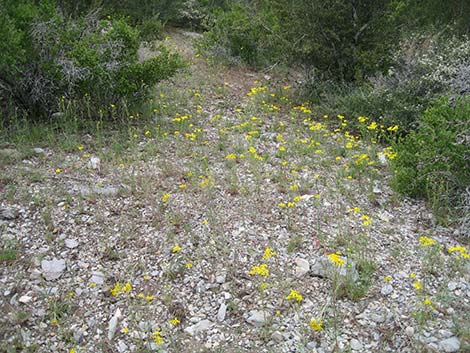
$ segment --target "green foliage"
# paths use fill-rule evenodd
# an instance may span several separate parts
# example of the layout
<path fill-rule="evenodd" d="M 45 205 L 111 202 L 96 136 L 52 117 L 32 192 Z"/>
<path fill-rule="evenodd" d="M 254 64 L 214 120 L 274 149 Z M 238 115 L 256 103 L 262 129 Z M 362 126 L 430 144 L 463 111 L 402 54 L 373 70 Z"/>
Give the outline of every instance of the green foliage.
<path fill-rule="evenodd" d="M 470 40 L 466 37 L 449 37 L 448 35 L 438 36 L 428 33 L 414 36 L 401 42 L 400 47 L 391 57 L 391 66 L 386 74 L 377 74 L 366 82 L 352 84 L 345 82 L 326 81 L 311 79 L 304 87 L 307 97 L 317 106 L 317 110 L 325 114 L 340 114 L 350 117 L 367 116 L 387 126 L 398 124 L 402 133 L 417 128 L 419 118 L 431 103 L 443 95 L 459 96 L 470 91 Z"/>
<path fill-rule="evenodd" d="M 7 2 L 2 4 L 5 15 L 0 21 L 1 42 L 0 67 L 0 91 L 14 109 L 20 108 L 35 119 L 56 112 L 70 101 L 76 106 L 87 106 L 87 116 L 94 117 L 101 115 L 118 102 L 136 103 L 145 98 L 152 86 L 159 81 L 172 75 L 182 64 L 178 56 L 171 54 L 162 47 L 158 56 L 143 62 L 138 61 L 138 50 L 140 42 L 139 31 L 120 18 L 100 20 L 96 13 L 72 19 L 65 18 L 52 3 L 42 2 L 40 6 L 27 2 Z"/>
<path fill-rule="evenodd" d="M 412 131 L 397 144 L 395 148 L 398 154 L 392 165 L 394 171 L 393 186 L 399 192 L 416 197 L 424 197 L 431 202 L 437 216 L 444 218 L 450 209 L 451 205 L 455 205 L 459 198 L 470 185 L 470 140 L 469 136 L 470 126 L 470 98 L 458 100 L 453 107 L 446 99 L 442 99 L 426 111 L 419 121 L 419 127 L 417 131 Z"/>
<path fill-rule="evenodd" d="M 256 11 L 254 11 L 252 6 L 241 4 L 234 4 L 229 11 L 220 11 L 216 13 L 214 22 L 206 35 L 202 46 L 217 57 L 232 61 L 235 59 L 246 63 L 255 67 L 260 67 L 277 61 L 282 55 L 281 46 L 283 43 L 282 38 L 277 37 L 276 32 L 279 26 L 277 17 L 274 13 L 267 9 L 261 8 Z"/>
<path fill-rule="evenodd" d="M 351 81 L 372 73 L 384 70 L 388 64 L 388 50 L 395 43 L 391 23 L 393 19 L 388 13 L 389 9 L 387 1 L 335 1 L 305 0 L 293 2 L 287 0 L 236 2 L 228 11 L 216 13 L 214 24 L 207 37 L 205 42 L 221 53 L 221 46 L 230 54 L 253 66 L 263 66 L 283 61 L 304 65 L 314 71 L 316 76 Z"/>

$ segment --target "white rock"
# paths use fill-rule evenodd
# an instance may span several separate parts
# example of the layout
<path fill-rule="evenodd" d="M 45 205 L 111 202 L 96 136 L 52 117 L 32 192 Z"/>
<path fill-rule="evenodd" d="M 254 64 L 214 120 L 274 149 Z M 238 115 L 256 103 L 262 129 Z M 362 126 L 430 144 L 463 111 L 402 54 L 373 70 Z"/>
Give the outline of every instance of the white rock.
<path fill-rule="evenodd" d="M 453 291 L 457 289 L 458 283 L 454 282 L 450 281 L 452 282 L 449 282 L 447 286 L 450 291 Z"/>
<path fill-rule="evenodd" d="M 123 341 L 119 340 L 118 342 L 118 346 L 117 348 L 119 353 L 123 353 L 128 351 L 128 347 Z"/>
<path fill-rule="evenodd" d="M 92 277 L 91 277 L 90 281 L 99 285 L 105 284 L 104 283 L 105 279 L 105 275 L 101 272 L 97 271 L 93 271 L 92 273 Z"/>
<path fill-rule="evenodd" d="M 295 276 L 299 278 L 303 276 L 309 272 L 310 270 L 310 265 L 308 261 L 304 259 L 300 258 L 297 258 L 294 260 L 296 265 L 295 270 Z"/>
<path fill-rule="evenodd" d="M 59 278 L 66 267 L 65 260 L 63 259 L 59 259 L 59 260 L 54 258 L 54 259 L 50 261 L 44 260 L 41 261 L 42 275 L 43 273 L 44 278 L 49 281 L 55 280 Z"/>
<path fill-rule="evenodd" d="M 413 336 L 415 331 L 413 327 L 410 326 L 406 327 L 405 332 L 405 333 L 408 337 L 412 337 Z"/>
<path fill-rule="evenodd" d="M 108 339 L 111 340 L 113 339 L 116 332 L 119 319 L 122 317 L 122 314 L 119 308 L 118 308 L 112 318 L 110 319 L 108 327 Z"/>
<path fill-rule="evenodd" d="M 225 319 L 227 308 L 226 304 L 224 303 L 222 303 L 219 308 L 218 311 L 217 315 L 217 319 L 219 322 L 223 322 Z"/>
<path fill-rule="evenodd" d="M 92 169 L 99 170 L 100 168 L 100 158 L 96 157 L 97 156 L 92 156 L 89 161 L 89 165 Z"/>
<path fill-rule="evenodd" d="M 65 246 L 70 249 L 76 248 L 79 244 L 77 240 L 73 239 L 69 239 L 71 238 L 65 240 Z"/>
<path fill-rule="evenodd" d="M 207 330 L 214 325 L 213 324 L 211 321 L 210 321 L 206 319 L 199 322 L 194 325 L 187 327 L 184 331 L 189 334 L 189 335 L 194 336 L 202 332 Z"/>
<path fill-rule="evenodd" d="M 363 344 L 358 340 L 353 338 L 350 342 L 350 346 L 352 350 L 362 350 L 363 348 Z"/>
<path fill-rule="evenodd" d="M 254 326 L 261 326 L 269 319 L 270 315 L 267 311 L 261 311 L 253 310 L 249 312 L 249 316 L 246 320 L 248 323 Z"/>
<path fill-rule="evenodd" d="M 22 296 L 17 300 L 21 303 L 26 304 L 32 301 L 32 297 L 27 295 L 24 295 Z"/>
<path fill-rule="evenodd" d="M 33 148 L 34 153 L 38 155 L 45 155 L 46 153 L 44 149 L 40 148 Z"/>
<path fill-rule="evenodd" d="M 216 281 L 218 284 L 222 284 L 225 283 L 226 279 L 226 273 L 219 275 L 216 277 Z"/>
<path fill-rule="evenodd" d="M 444 352 L 450 353 L 459 351 L 460 347 L 460 342 L 458 338 L 454 336 L 441 341 L 439 344 L 440 349 Z"/>
<path fill-rule="evenodd" d="M 279 343 L 284 341 L 284 337 L 282 335 L 279 331 L 275 331 L 271 336 L 271 337 L 274 341 Z"/>
<path fill-rule="evenodd" d="M 385 296 L 386 296 L 392 293 L 393 291 L 393 286 L 389 284 L 385 285 L 384 285 L 381 290 L 381 294 Z"/>

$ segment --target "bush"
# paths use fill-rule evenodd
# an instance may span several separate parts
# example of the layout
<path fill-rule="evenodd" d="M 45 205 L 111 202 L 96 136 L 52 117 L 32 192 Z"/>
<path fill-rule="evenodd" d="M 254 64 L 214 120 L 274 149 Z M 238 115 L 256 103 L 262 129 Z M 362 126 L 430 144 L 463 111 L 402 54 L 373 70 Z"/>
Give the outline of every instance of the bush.
<path fill-rule="evenodd" d="M 243 62 L 255 67 L 261 67 L 270 64 L 279 60 L 282 54 L 280 38 L 275 36 L 279 25 L 277 18 L 273 13 L 266 9 L 260 9 L 255 12 L 252 6 L 241 4 L 234 4 L 229 11 L 222 11 L 216 12 L 211 28 L 206 34 L 202 44 L 202 48 L 210 51 L 213 56 L 223 59 L 227 62 Z"/>
<path fill-rule="evenodd" d="M 448 95 L 456 97 L 470 92 L 470 40 L 466 37 L 450 37 L 446 35 L 436 36 L 429 34 L 417 34 L 401 43 L 400 48 L 392 57 L 392 65 L 387 74 L 379 74 L 362 83 L 340 83 L 332 81 L 310 80 L 305 87 L 308 98 L 318 105 L 318 109 L 327 114 L 340 113 L 346 116 L 368 116 L 384 125 L 399 125 L 402 133 L 418 128 L 418 119 L 431 103 L 443 95 Z"/>
<path fill-rule="evenodd" d="M 0 10 L 5 14 L 0 21 L 1 50 L 0 57 L 0 91 L 2 96 L 6 97 L 10 107 L 22 110 L 35 120 L 58 111 L 65 101 L 73 101 L 76 106 L 81 106 L 80 101 L 86 102 L 87 115 L 94 116 L 100 115 L 118 102 L 135 103 L 145 98 L 152 86 L 159 81 L 172 75 L 182 64 L 178 56 L 173 55 L 163 48 L 158 56 L 143 62 L 138 61 L 139 32 L 121 19 L 100 20 L 96 12 L 73 19 L 66 19 L 52 3 L 43 2 L 37 6 L 25 1 L 14 2 L 5 2 Z"/>
<path fill-rule="evenodd" d="M 461 197 L 470 186 L 470 97 L 456 101 L 454 106 L 449 103 L 448 99 L 442 98 L 431 107 L 419 118 L 419 127 L 417 131 L 412 131 L 395 146 L 397 157 L 392 164 L 394 175 L 392 185 L 398 191 L 409 196 L 427 198 L 439 220 L 445 220 L 450 210 L 465 201 Z"/>

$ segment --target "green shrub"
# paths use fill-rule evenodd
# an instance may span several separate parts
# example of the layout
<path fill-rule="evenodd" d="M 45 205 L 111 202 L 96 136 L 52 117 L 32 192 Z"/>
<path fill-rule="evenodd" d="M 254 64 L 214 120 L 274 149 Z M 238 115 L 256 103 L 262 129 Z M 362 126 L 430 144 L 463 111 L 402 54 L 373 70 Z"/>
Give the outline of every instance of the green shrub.
<path fill-rule="evenodd" d="M 252 6 L 241 4 L 236 4 L 231 7 L 229 11 L 220 11 L 216 12 L 211 28 L 205 35 L 205 39 L 202 44 L 203 49 L 209 50 L 214 57 L 224 59 L 229 62 L 243 62 L 255 67 L 261 67 L 279 60 L 282 54 L 280 38 L 275 36 L 279 26 L 277 17 L 270 10 L 262 8 L 255 12 Z"/>
<path fill-rule="evenodd" d="M 4 15 L 0 21 L 0 40 L 1 44 L 0 63 L 0 91 L 2 97 L 7 97 L 7 102 L 4 106 L 22 110 L 32 118 L 38 119 L 58 111 L 68 102 L 73 102 L 76 107 L 86 107 L 86 112 L 81 112 L 91 117 L 102 116 L 114 105 L 125 100 L 126 104 L 137 103 L 147 96 L 150 88 L 159 81 L 172 75 L 182 64 L 178 56 L 171 54 L 162 47 L 158 56 L 143 62 L 138 60 L 138 50 L 140 42 L 138 30 L 132 27 L 123 19 L 112 19 L 100 20 L 96 12 L 72 19 L 65 18 L 52 3 L 43 2 L 37 6 L 25 1 L 11 2 L 0 4 L 0 9 Z"/>
<path fill-rule="evenodd" d="M 418 131 L 412 131 L 394 146 L 398 156 L 392 163 L 394 174 L 392 185 L 397 191 L 410 196 L 427 198 L 439 220 L 445 220 L 448 213 L 462 202 L 460 198 L 470 186 L 470 98 L 456 100 L 454 107 L 445 97 L 438 101 L 420 117 Z"/>
<path fill-rule="evenodd" d="M 422 34 L 403 41 L 400 49 L 392 57 L 392 65 L 387 74 L 379 74 L 362 83 L 353 83 L 317 80 L 308 80 L 304 88 L 306 92 L 307 97 L 315 103 L 320 111 L 326 114 L 342 114 L 346 116 L 367 116 L 387 126 L 398 124 L 402 133 L 418 128 L 418 119 L 431 103 L 443 95 L 459 96 L 470 91 L 470 40 L 466 37 L 450 37 L 446 35 L 436 36 L 429 34 Z"/>

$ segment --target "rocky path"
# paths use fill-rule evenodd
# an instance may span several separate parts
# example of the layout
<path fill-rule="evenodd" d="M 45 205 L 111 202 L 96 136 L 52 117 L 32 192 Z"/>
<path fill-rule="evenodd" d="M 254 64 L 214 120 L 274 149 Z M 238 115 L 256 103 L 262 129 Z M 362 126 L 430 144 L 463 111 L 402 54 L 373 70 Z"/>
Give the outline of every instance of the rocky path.
<path fill-rule="evenodd" d="M 159 87 L 148 111 L 131 114 L 127 127 L 98 136 L 80 136 L 70 151 L 46 145 L 24 154 L 18 146 L 3 149 L 0 170 L 0 230 L 1 234 L 0 311 L 0 352 L 371 352 L 461 352 L 470 351 L 470 254 L 457 230 L 433 225 L 431 212 L 420 202 L 404 199 L 390 190 L 389 160 L 395 157 L 391 149 L 374 142 L 386 129 L 363 117 L 319 117 L 310 105 L 296 103 L 294 85 L 288 78 L 236 69 L 220 69 L 208 65 L 192 44 L 193 34 L 173 32 L 165 42 L 193 63 L 184 73 Z M 349 129 L 350 121 L 359 118 L 364 127 L 362 137 Z"/>

